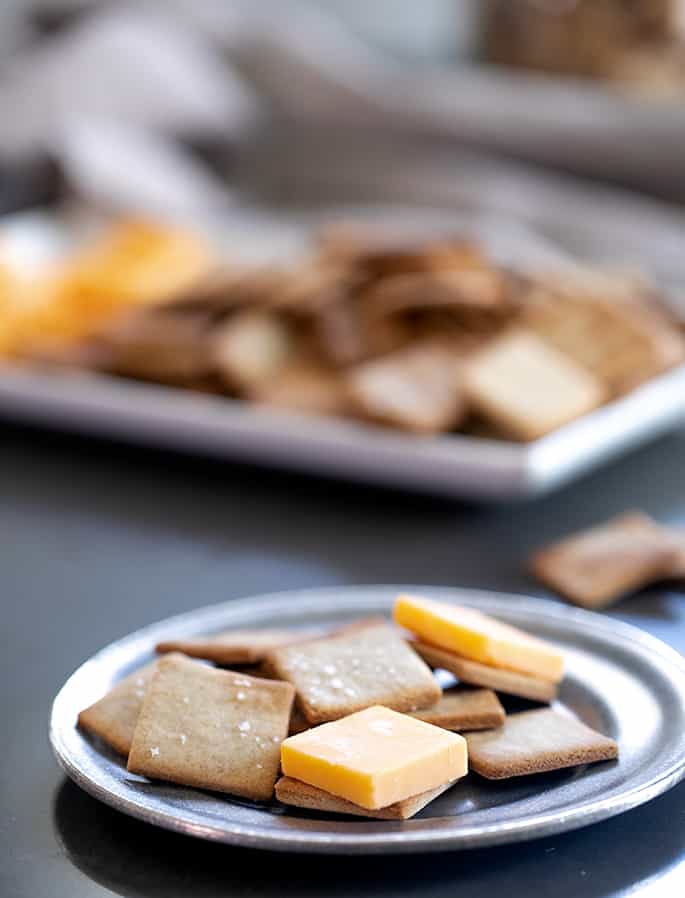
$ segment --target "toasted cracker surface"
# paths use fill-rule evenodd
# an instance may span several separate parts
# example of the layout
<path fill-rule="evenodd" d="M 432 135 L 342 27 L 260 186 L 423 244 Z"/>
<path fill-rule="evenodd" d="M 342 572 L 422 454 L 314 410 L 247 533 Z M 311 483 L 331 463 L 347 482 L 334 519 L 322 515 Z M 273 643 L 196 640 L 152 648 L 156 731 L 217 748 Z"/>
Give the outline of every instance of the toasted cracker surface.
<path fill-rule="evenodd" d="M 459 686 L 445 691 L 437 703 L 432 707 L 418 711 L 408 713 L 412 716 L 431 724 L 453 731 L 477 730 L 494 728 L 502 725 L 505 719 L 505 712 L 495 693 L 489 689 L 473 689 Z"/>
<path fill-rule="evenodd" d="M 377 703 L 399 711 L 411 711 L 434 705 L 441 696 L 441 690 L 428 668 L 389 624 L 361 627 L 336 635 L 281 648 L 270 653 L 267 662 L 275 676 L 292 683 L 296 689 L 298 706 L 310 724 L 334 720 Z"/>
<path fill-rule="evenodd" d="M 569 600 L 584 607 L 595 609 L 606 607 L 626 594 L 669 575 L 677 561 L 678 550 L 665 532 L 651 518 L 640 512 L 629 512 L 613 518 L 602 524 L 568 537 L 536 552 L 530 560 L 531 571 L 536 577 Z"/>
<path fill-rule="evenodd" d="M 150 683 L 136 726 L 127 767 L 132 772 L 185 785 L 224 792 L 257 800 L 268 800 L 272 795 L 280 764 L 280 744 L 287 735 L 294 690 L 290 684 L 254 678 L 239 672 L 215 669 L 183 657 L 169 656 L 159 660 L 157 671 Z"/>
<path fill-rule="evenodd" d="M 147 688 L 156 671 L 157 660 L 134 672 L 119 682 L 100 699 L 79 713 L 78 722 L 80 727 L 98 736 L 120 754 L 128 756 L 136 724 Z"/>
<path fill-rule="evenodd" d="M 489 779 L 500 779 L 549 771 L 618 758 L 618 747 L 615 741 L 593 730 L 576 718 L 546 708 L 508 715 L 503 726 L 496 730 L 466 734 L 469 754 L 469 768 Z"/>

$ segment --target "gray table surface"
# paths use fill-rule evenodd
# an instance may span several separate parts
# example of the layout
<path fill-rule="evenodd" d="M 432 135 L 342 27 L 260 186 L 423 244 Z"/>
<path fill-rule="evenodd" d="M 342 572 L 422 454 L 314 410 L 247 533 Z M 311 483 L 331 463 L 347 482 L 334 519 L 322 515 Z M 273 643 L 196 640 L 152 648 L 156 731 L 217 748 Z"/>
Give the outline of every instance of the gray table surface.
<path fill-rule="evenodd" d="M 685 524 L 685 435 L 673 435 L 552 496 L 526 505 L 489 508 L 282 475 L 55 436 L 0 425 L 0 592 L 3 613 L 0 637 L 0 895 L 4 898 L 89 898 L 102 895 L 155 896 L 363 896 L 524 896 L 532 889 L 554 896 L 685 895 L 685 783 L 648 805 L 594 827 L 532 843 L 465 853 L 349 859 L 267 854 L 190 840 L 134 821 L 98 803 L 65 779 L 51 756 L 46 738 L 51 698 L 70 672 L 98 648 L 131 630 L 174 613 L 231 598 L 292 587 L 393 582 L 457 585 L 543 594 L 525 573 L 523 561 L 531 547 L 629 507 L 641 507 L 663 521 Z M 685 595 L 658 588 L 624 601 L 610 614 L 641 626 L 685 653 Z"/>

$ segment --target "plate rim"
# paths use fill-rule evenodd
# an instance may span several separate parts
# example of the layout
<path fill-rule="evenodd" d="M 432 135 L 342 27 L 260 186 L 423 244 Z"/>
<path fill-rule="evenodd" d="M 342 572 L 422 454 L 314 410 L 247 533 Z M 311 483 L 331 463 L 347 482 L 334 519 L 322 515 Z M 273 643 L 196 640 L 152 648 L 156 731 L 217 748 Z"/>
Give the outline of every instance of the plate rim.
<path fill-rule="evenodd" d="M 133 817 L 169 830 L 237 846 L 304 853 L 358 854 L 460 850 L 534 839 L 570 831 L 617 815 L 647 802 L 668 790 L 685 778 L 685 745 L 679 759 L 653 779 L 613 796 L 585 801 L 562 814 L 552 811 L 539 813 L 525 819 L 468 827 L 450 833 L 393 831 L 364 834 L 363 840 L 351 833 L 271 832 L 240 822 L 223 828 L 186 822 L 174 814 L 149 809 L 137 802 L 113 793 L 98 780 L 82 770 L 61 738 L 66 727 L 74 725 L 60 719 L 60 706 L 68 697 L 71 684 L 86 669 L 125 649 L 130 662 L 164 629 L 178 629 L 189 624 L 200 625 L 197 631 L 211 632 L 213 619 L 218 622 L 227 609 L 242 611 L 249 617 L 257 605 L 262 615 L 278 609 L 297 596 L 316 595 L 322 597 L 345 594 L 347 601 L 358 597 L 363 606 L 363 596 L 368 593 L 414 591 L 443 596 L 450 600 L 492 609 L 512 600 L 523 613 L 548 615 L 558 623 L 569 623 L 582 629 L 588 626 L 599 633 L 653 655 L 674 668 L 676 672 L 669 680 L 685 702 L 685 657 L 661 640 L 633 625 L 589 611 L 526 595 L 467 588 L 397 584 L 361 584 L 292 589 L 227 600 L 160 619 L 109 643 L 80 664 L 67 679 L 54 698 L 50 712 L 49 740 L 56 759 L 69 778 L 95 798 Z M 342 606 L 341 611 L 354 610 L 355 602 Z"/>

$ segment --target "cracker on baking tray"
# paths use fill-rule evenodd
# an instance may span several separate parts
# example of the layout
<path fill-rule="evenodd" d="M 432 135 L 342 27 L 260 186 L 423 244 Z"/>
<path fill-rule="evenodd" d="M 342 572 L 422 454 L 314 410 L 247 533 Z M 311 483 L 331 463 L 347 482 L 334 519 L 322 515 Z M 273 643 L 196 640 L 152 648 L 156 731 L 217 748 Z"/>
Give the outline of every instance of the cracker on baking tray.
<path fill-rule="evenodd" d="M 506 282 L 502 273 L 491 267 L 476 267 L 461 269 L 449 269 L 401 274 L 385 278 L 373 287 L 366 295 L 366 303 L 370 308 L 370 315 L 372 319 L 431 308 L 460 311 L 466 309 L 498 309 L 507 305 Z"/>
<path fill-rule="evenodd" d="M 87 343 L 94 355 L 94 367 L 120 375 L 172 385 L 182 385 L 213 374 L 213 366 L 208 350 L 208 342 L 211 325 L 211 316 L 204 307 L 181 309 L 171 306 L 138 308 L 113 321 Z"/>
<path fill-rule="evenodd" d="M 470 359 L 465 367 L 464 381 L 466 394 L 471 404 L 487 420 L 491 420 L 501 429 L 515 439 L 529 441 L 540 437 L 597 407 L 605 397 L 604 387 L 597 378 L 532 332 L 521 329 L 514 329 L 490 342 Z"/>
<path fill-rule="evenodd" d="M 219 375 L 228 386 L 240 391 L 251 388 L 255 388 L 277 376 L 294 351 L 292 336 L 287 322 L 275 314 L 257 309 L 246 309 L 231 317 L 212 332 L 208 354 Z"/>
<path fill-rule="evenodd" d="M 599 293 L 600 284 L 591 289 L 575 288 L 572 281 L 565 289 L 559 281 L 550 291 L 541 288 L 526 306 L 523 318 L 525 325 L 596 376 L 606 387 L 610 395 L 621 395 L 633 389 L 641 383 L 685 359 L 685 340 L 660 309 L 642 299 L 637 291 L 617 293 L 607 286 Z"/>
<path fill-rule="evenodd" d="M 413 432 L 430 434 L 452 429 L 460 423 L 466 413 L 459 361 L 448 346 L 426 342 L 361 365 L 351 370 L 346 379 L 348 392 L 352 406 L 357 412 L 371 420 L 391 424 Z"/>
<path fill-rule="evenodd" d="M 248 398 L 274 407 L 315 414 L 336 415 L 345 414 L 349 409 L 349 398 L 343 382 L 338 374 L 323 364 L 312 361 L 304 360 L 287 364 L 280 370 L 278 376 L 264 381 L 247 391 Z"/>

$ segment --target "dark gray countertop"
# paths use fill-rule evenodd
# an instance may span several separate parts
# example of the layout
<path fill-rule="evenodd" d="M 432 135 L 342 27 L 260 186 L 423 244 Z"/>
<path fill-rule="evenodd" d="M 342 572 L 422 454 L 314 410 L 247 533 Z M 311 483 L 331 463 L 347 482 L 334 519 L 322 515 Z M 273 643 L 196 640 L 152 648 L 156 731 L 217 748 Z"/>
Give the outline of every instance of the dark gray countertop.
<path fill-rule="evenodd" d="M 0 440 L 0 567 L 3 622 L 0 637 L 0 739 L 3 763 L 0 775 L 0 894 L 3 898 L 89 898 L 113 893 L 128 896 L 334 895 L 379 896 L 527 896 L 531 889 L 560 898 L 631 895 L 677 896 L 685 893 L 685 783 L 640 809 L 587 829 L 525 845 L 442 855 L 350 859 L 267 854 L 204 843 L 155 829 L 104 807 L 64 779 L 46 743 L 51 698 L 70 672 L 96 649 L 131 630 L 172 614 L 233 597 L 302 586 L 394 582 L 458 585 L 541 594 L 542 590 L 526 576 L 522 562 L 531 547 L 629 507 L 641 507 L 663 521 L 685 523 L 685 435 L 671 436 L 553 496 L 527 505 L 489 508 L 378 491 L 58 437 L 4 426 Z M 685 653 L 685 596 L 658 588 L 625 601 L 610 613 L 645 628 Z"/>

